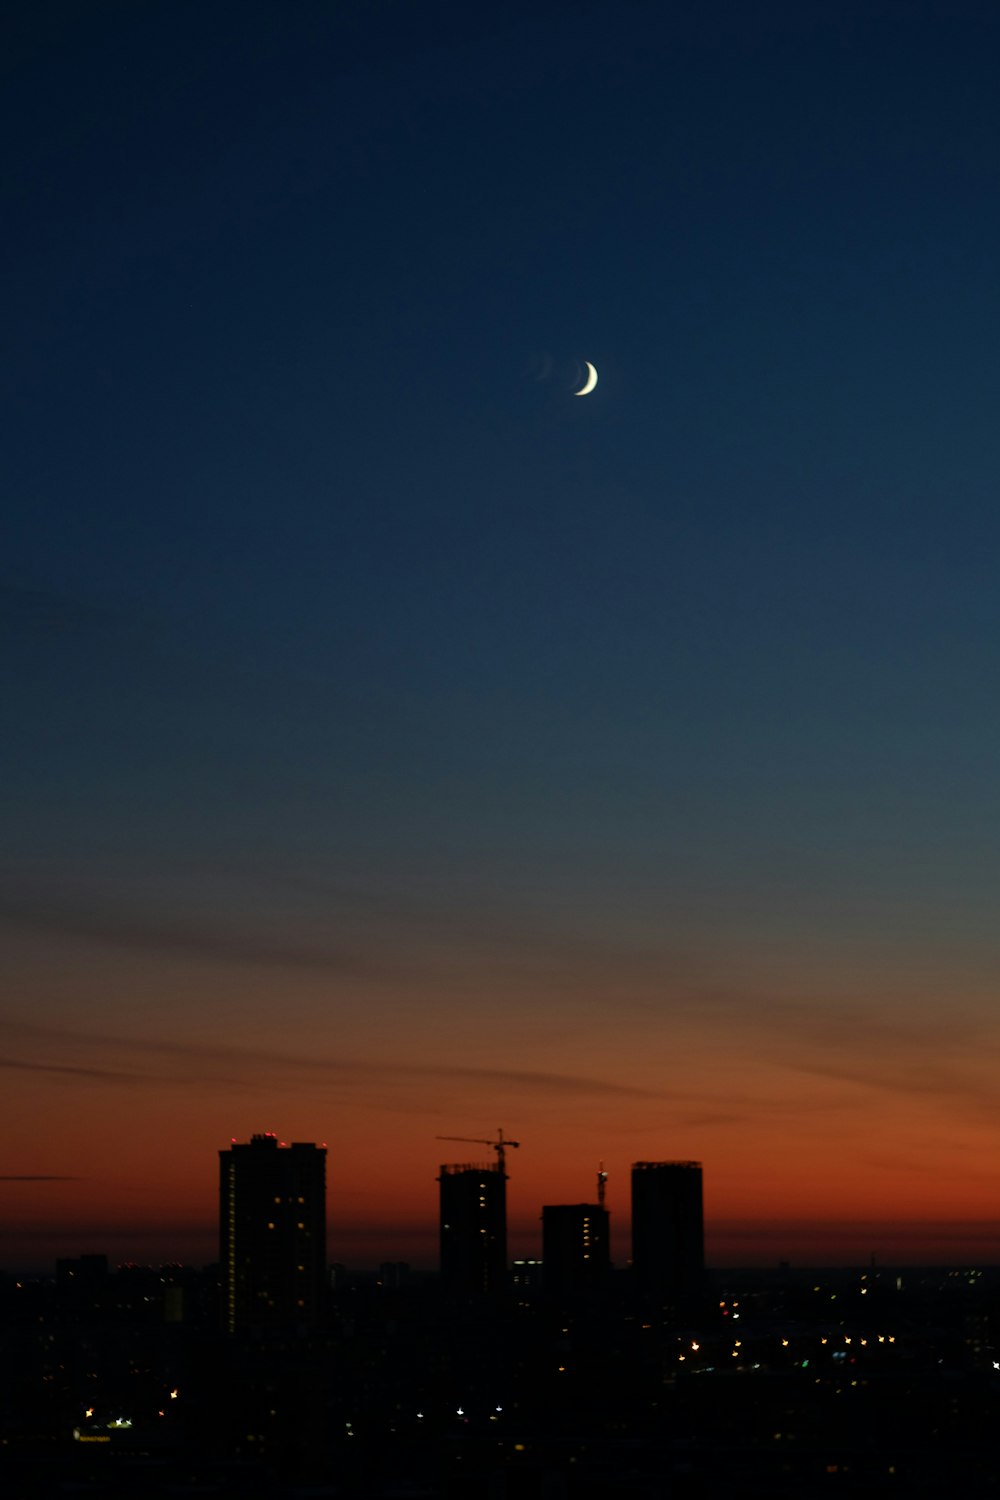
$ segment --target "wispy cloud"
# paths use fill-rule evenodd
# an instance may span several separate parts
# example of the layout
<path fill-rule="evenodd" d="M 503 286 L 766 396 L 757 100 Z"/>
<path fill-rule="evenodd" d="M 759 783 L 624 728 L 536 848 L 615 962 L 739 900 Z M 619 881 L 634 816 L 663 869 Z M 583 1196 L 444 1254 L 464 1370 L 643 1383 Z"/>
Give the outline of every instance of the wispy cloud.
<path fill-rule="evenodd" d="M 356 976 L 388 967 L 377 965 L 371 955 L 333 942 L 324 943 L 279 932 L 262 932 L 260 922 L 249 921 L 236 925 L 217 919 L 201 919 L 181 913 L 154 915 L 123 902 L 107 903 L 53 886 L 43 891 L 22 890 L 10 884 L 0 887 L 0 921 L 23 928 L 124 948 L 220 961 L 286 968 L 314 968 Z"/>
<path fill-rule="evenodd" d="M 905 991 L 888 998 L 874 998 L 867 1004 L 819 991 L 796 998 L 718 987 L 675 996 L 671 1006 L 675 1014 L 698 1018 L 707 1028 L 724 1028 L 729 1039 L 738 1039 L 754 1057 L 795 1075 L 804 1075 L 876 1093 L 937 1099 L 959 1112 L 998 1115 L 995 1083 L 986 1061 L 994 1055 L 1000 1036 L 995 1018 L 981 1010 L 913 999 Z"/>
<path fill-rule="evenodd" d="M 113 1051 L 138 1058 L 173 1058 L 185 1063 L 182 1074 L 151 1073 L 138 1066 L 134 1070 L 64 1064 L 38 1060 L 0 1059 L 0 1066 L 140 1083 L 199 1084 L 221 1081 L 248 1085 L 285 1073 L 347 1085 L 370 1086 L 374 1083 L 411 1080 L 479 1082 L 505 1089 L 531 1090 L 551 1094 L 584 1096 L 589 1095 L 660 1098 L 660 1091 L 588 1076 L 547 1071 L 407 1063 L 391 1060 L 349 1059 L 276 1052 L 268 1049 L 235 1048 L 115 1035 L 57 1031 L 29 1023 L 12 1023 L 7 1032 L 50 1048 L 57 1046 Z"/>
<path fill-rule="evenodd" d="M 138 1075 L 132 1072 L 95 1067 L 91 1067 L 0 1057 L 0 1068 L 11 1070 L 74 1076 L 102 1081 L 133 1082 Z"/>
<path fill-rule="evenodd" d="M 329 870 L 271 860 L 266 867 L 162 863 L 124 867 L 110 860 L 0 864 L 0 924 L 49 936 L 185 959 L 319 971 L 340 976 L 401 979 L 432 976 L 439 985 L 467 984 L 471 966 L 488 964 L 491 975 L 529 975 L 552 997 L 564 995 L 578 1005 L 582 989 L 626 1005 L 629 989 L 646 994 L 650 1007 L 660 1003 L 649 994 L 691 972 L 692 956 L 676 946 L 627 940 L 597 929 L 566 909 L 544 915 L 496 887 L 465 884 L 458 898 L 453 890 L 419 891 L 393 884 L 357 885 Z"/>
<path fill-rule="evenodd" d="M 901 1002 L 894 1006 L 864 1008 L 857 1006 L 800 1007 L 783 1012 L 779 1033 L 772 1038 L 776 1060 L 793 1072 L 892 1096 L 939 1101 L 963 1113 L 986 1114 L 995 1119 L 998 1112 L 995 1081 L 988 1062 L 997 1047 L 997 1029 L 993 1018 L 943 1005 L 931 1011 Z"/>
<path fill-rule="evenodd" d="M 36 1183 L 40 1182 L 51 1183 L 72 1182 L 84 1180 L 76 1176 L 44 1174 L 21 1174 L 19 1175 L 0 1175 L 0 1182 L 9 1183 Z"/>

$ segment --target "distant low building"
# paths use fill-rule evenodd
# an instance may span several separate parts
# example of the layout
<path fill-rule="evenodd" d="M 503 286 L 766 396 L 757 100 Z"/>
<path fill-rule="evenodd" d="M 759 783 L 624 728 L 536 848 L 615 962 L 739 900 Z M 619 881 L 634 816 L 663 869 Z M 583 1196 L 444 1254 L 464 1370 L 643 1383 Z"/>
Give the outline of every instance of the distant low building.
<path fill-rule="evenodd" d="M 378 1270 L 377 1283 L 379 1287 L 388 1290 L 398 1290 L 406 1286 L 410 1282 L 411 1268 L 409 1263 L 398 1261 L 381 1262 Z"/>
<path fill-rule="evenodd" d="M 532 1258 L 514 1259 L 512 1266 L 511 1275 L 512 1285 L 518 1293 L 540 1292 L 542 1286 L 543 1264 L 542 1259 Z"/>
<path fill-rule="evenodd" d="M 543 1286 L 547 1297 L 570 1300 L 591 1297 L 606 1283 L 610 1267 L 609 1242 L 609 1214 L 605 1208 L 596 1204 L 543 1206 Z"/>

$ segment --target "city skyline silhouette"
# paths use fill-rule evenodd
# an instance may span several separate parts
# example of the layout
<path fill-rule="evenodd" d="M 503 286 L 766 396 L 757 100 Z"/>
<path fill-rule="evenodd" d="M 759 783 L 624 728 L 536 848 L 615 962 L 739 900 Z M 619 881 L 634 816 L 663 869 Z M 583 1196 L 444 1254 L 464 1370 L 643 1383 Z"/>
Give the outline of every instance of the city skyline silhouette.
<path fill-rule="evenodd" d="M 501 1214 L 506 1239 L 497 1264 L 506 1279 L 515 1260 L 542 1260 L 544 1209 L 590 1205 L 607 1211 L 607 1247 L 611 1262 L 620 1270 L 633 1264 L 636 1173 L 646 1167 L 698 1168 L 698 1231 L 702 1262 L 718 1269 L 793 1263 L 802 1266 L 992 1264 L 993 1251 L 989 1220 L 950 1227 L 940 1223 L 895 1223 L 882 1217 L 851 1226 L 831 1213 L 824 1219 L 755 1219 L 749 1214 L 736 1225 L 717 1221 L 712 1210 L 714 1195 L 710 1176 L 704 1210 L 700 1200 L 702 1163 L 665 1157 L 630 1161 L 616 1174 L 601 1160 L 591 1172 L 562 1169 L 547 1182 L 538 1172 L 521 1172 L 537 1142 L 504 1165 L 488 1149 L 496 1140 L 476 1138 L 486 1151 L 424 1169 L 421 1193 L 407 1202 L 416 1224 L 387 1214 L 372 1222 L 351 1221 L 347 1198 L 340 1195 L 341 1165 L 326 1141 L 316 1147 L 328 1164 L 325 1176 L 325 1261 L 368 1272 L 385 1262 L 404 1262 L 421 1272 L 441 1270 L 442 1178 L 454 1180 L 455 1203 L 463 1202 L 463 1183 L 489 1173 L 505 1184 Z M 210 1153 L 204 1159 L 204 1198 L 211 1201 L 211 1215 L 202 1225 L 173 1224 L 161 1214 L 154 1229 L 137 1229 L 156 1194 L 152 1186 L 132 1205 L 132 1220 L 121 1227 L 57 1224 L 51 1232 L 32 1239 L 13 1223 L 6 1230 L 7 1246 L 24 1244 L 25 1250 L 10 1254 L 0 1270 L 47 1274 L 57 1259 L 97 1253 L 116 1263 L 207 1265 L 219 1260 L 219 1184 Z M 7 1178 L 10 1187 L 19 1182 L 45 1192 L 48 1184 L 76 1183 L 86 1194 L 87 1177 L 67 1176 L 56 1178 Z M 249 1139 L 274 1143 L 282 1157 L 295 1132 L 253 1131 Z M 440 1157 L 443 1142 L 469 1138 L 444 1136 L 424 1147 L 425 1155 Z M 217 1154 L 225 1161 L 240 1143 L 235 1135 Z M 561 1194 L 556 1184 L 567 1184 L 570 1191 Z"/>

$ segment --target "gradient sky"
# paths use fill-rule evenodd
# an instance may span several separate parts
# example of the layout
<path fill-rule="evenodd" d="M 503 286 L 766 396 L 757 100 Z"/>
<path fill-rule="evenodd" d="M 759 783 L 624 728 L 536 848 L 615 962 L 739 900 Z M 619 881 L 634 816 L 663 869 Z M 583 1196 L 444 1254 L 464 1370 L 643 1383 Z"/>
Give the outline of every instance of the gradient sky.
<path fill-rule="evenodd" d="M 0 903 L 5 979 L 1 1265 L 100 1250 L 122 1259 L 214 1258 L 218 1149 L 259 1129 L 330 1145 L 331 1256 L 352 1264 L 436 1260 L 436 1168 L 465 1155 L 435 1135 L 512 1135 L 511 1253 L 539 1254 L 541 1204 L 590 1198 L 602 1159 L 624 1261 L 630 1161 L 696 1157 L 704 1162 L 710 1260 L 1000 1259 L 998 1052 L 1000 736 L 1000 278 L 1000 16 L 988 0 L 812 0 L 412 5 L 403 3 L 41 3 L 4 20 L 3 612 L 4 802 Z M 601 372 L 595 393 L 575 400 L 569 381 L 585 358 Z"/>

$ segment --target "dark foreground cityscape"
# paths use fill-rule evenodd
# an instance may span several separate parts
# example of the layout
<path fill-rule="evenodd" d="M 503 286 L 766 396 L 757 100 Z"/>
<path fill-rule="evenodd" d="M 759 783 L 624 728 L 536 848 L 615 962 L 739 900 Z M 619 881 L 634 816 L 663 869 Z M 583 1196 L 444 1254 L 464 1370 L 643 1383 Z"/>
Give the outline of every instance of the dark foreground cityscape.
<path fill-rule="evenodd" d="M 325 1496 L 465 1500 L 603 1500 L 608 1497 L 995 1495 L 1000 1479 L 995 1430 L 1000 1408 L 1000 1272 L 997 1268 L 705 1270 L 700 1163 L 639 1161 L 632 1168 L 632 1259 L 627 1270 L 611 1266 L 602 1170 L 593 1202 L 542 1208 L 542 1260 L 506 1261 L 506 1141 L 499 1132 L 493 1161 L 443 1165 L 440 1174 L 440 1271 L 430 1275 L 393 1261 L 366 1275 L 326 1263 L 326 1149 L 264 1134 L 220 1152 L 220 1261 L 212 1267 L 110 1265 L 100 1253 L 58 1261 L 54 1277 L 2 1276 L 0 1485 L 5 1496 Z"/>

